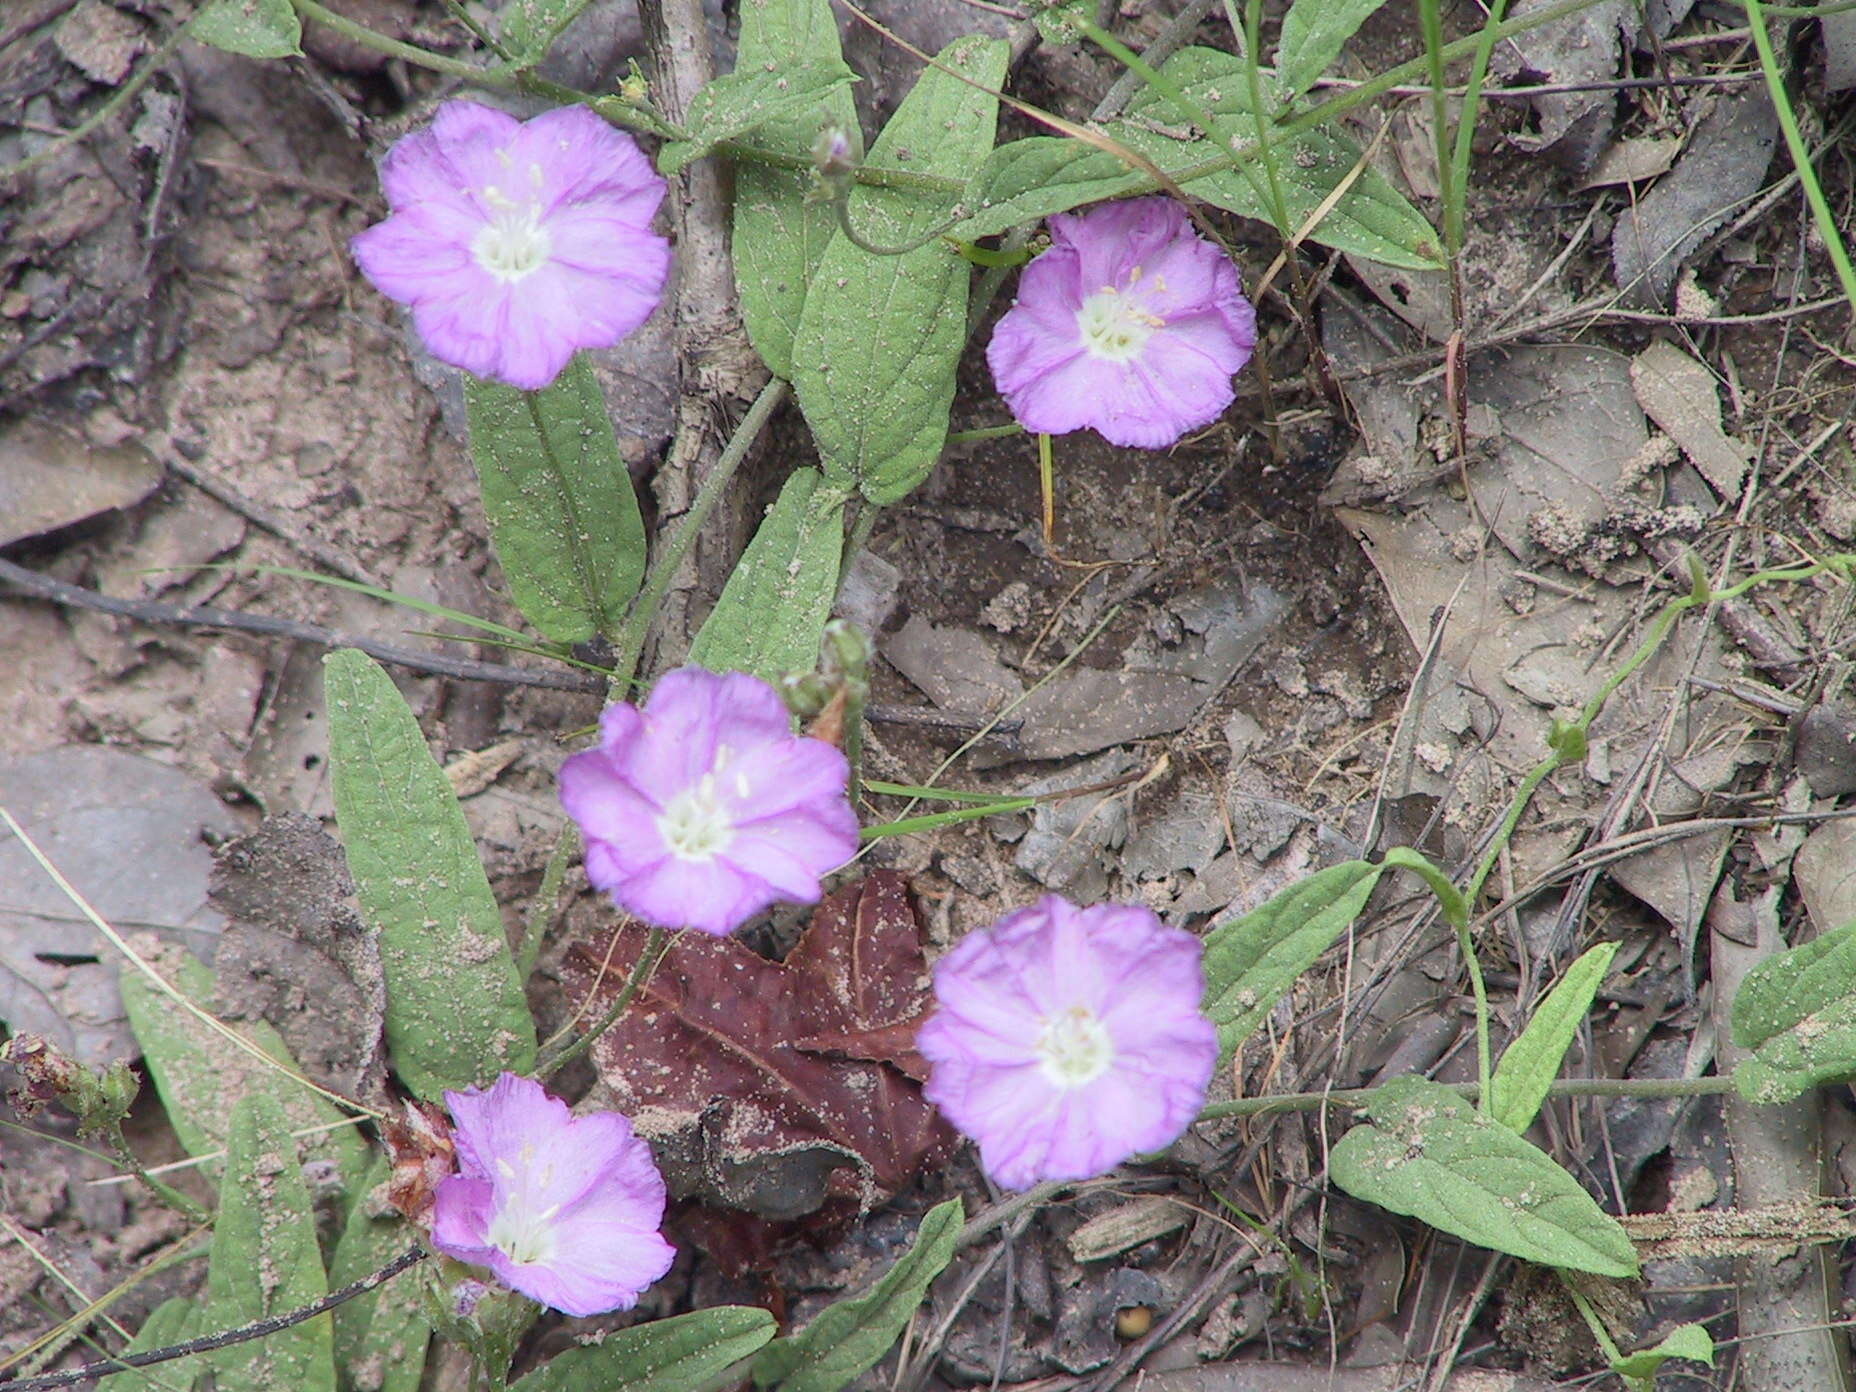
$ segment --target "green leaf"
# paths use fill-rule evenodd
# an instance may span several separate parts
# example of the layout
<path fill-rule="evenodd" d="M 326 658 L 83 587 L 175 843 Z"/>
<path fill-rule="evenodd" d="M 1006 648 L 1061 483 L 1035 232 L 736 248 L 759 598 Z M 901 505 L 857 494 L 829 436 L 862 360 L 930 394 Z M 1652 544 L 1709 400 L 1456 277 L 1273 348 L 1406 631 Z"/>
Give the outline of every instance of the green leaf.
<path fill-rule="evenodd" d="M 418 1392 L 432 1327 L 423 1312 L 418 1275 L 403 1273 L 383 1285 L 344 1302 L 333 1310 L 333 1345 L 336 1364 L 346 1382 L 359 1392 Z M 388 1157 L 381 1153 L 359 1187 L 330 1261 L 330 1285 L 339 1289 L 376 1271 L 415 1243 L 416 1234 L 393 1212 L 374 1213 L 370 1200 L 374 1190 L 388 1179 L 392 1168 Z"/>
<path fill-rule="evenodd" d="M 777 1325 L 766 1310 L 744 1307 L 716 1307 L 631 1327 L 606 1335 L 599 1344 L 569 1349 L 514 1384 L 510 1392 L 689 1392 L 705 1386 L 734 1364 L 751 1356 L 773 1337 Z"/>
<path fill-rule="evenodd" d="M 255 1093 L 236 1104 L 231 1117 L 230 1141 L 209 1259 L 204 1327 L 214 1330 L 231 1329 L 311 1304 L 328 1293 L 319 1251 L 314 1214 L 285 1116 L 270 1098 Z M 209 1354 L 218 1392 L 335 1392 L 331 1321 L 326 1313 L 266 1335 Z"/>
<path fill-rule="evenodd" d="M 513 66 L 518 69 L 531 66 L 542 59 L 559 35 L 589 4 L 591 0 L 508 0 L 497 16 L 499 38 L 512 55 Z"/>
<path fill-rule="evenodd" d="M 1309 235 L 1312 241 L 1390 265 L 1418 269 L 1435 269 L 1444 263 L 1437 234 L 1418 210 L 1369 163 Z M 1361 161 L 1361 147 L 1330 122 L 1271 142 L 1270 153 L 1293 230 L 1298 230 Z M 1219 119 L 1223 140 L 1253 141 L 1256 133 L 1244 60 L 1219 50 L 1197 46 L 1182 49 L 1161 69 L 1190 99 Z M 1183 166 L 1218 151 L 1219 141 L 1213 139 L 1205 150 L 1183 155 L 1180 147 L 1200 144 L 1173 139 L 1150 127 L 1173 124 L 1182 119 L 1169 100 L 1147 87 L 1129 103 L 1128 120 L 1113 124 L 1108 133 L 1164 168 Z M 1188 192 L 1230 212 L 1273 224 L 1274 216 L 1261 167 L 1228 168 L 1185 185 Z"/>
<path fill-rule="evenodd" d="M 1081 42 L 1089 25 L 1093 23 L 1093 12 L 1096 7 L 1090 0 L 1032 0 L 1031 17 L 1043 42 L 1052 47 L 1067 47 Z"/>
<path fill-rule="evenodd" d="M 377 935 L 387 994 L 385 1033 L 395 1070 L 417 1096 L 434 1100 L 443 1089 L 490 1083 L 504 1069 L 525 1074 L 535 1061 L 535 1034 L 500 915 L 461 809 L 404 699 L 379 665 L 357 650 L 339 650 L 324 658 L 331 755 L 331 782 L 339 830 L 365 922 Z"/>
<path fill-rule="evenodd" d="M 981 166 L 963 201 L 973 212 L 954 229 L 954 234 L 969 241 L 1004 231 L 1008 227 L 1105 199 L 1156 189 L 1151 179 L 1116 154 L 1070 137 L 1036 137 L 1003 145 Z M 1193 196 L 1238 215 L 1273 224 L 1274 216 L 1255 150 L 1240 165 L 1185 179 L 1185 173 L 1230 155 L 1229 147 L 1179 124 L 1182 118 L 1169 100 L 1148 87 L 1131 100 L 1128 118 L 1103 126 L 1101 134 L 1155 165 Z M 1410 202 L 1369 164 L 1309 235 L 1310 240 L 1391 265 L 1427 270 L 1443 264 L 1436 232 Z M 1361 148 L 1329 124 L 1276 139 L 1270 147 L 1293 230 L 1297 231 L 1359 162 Z M 1185 48 L 1161 69 L 1193 102 L 1220 117 L 1220 134 L 1245 146 L 1255 138 L 1255 127 L 1241 60 L 1211 48 Z"/>
<path fill-rule="evenodd" d="M 544 637 L 567 645 L 618 631 L 625 607 L 637 591 L 644 567 L 645 537 L 638 505 L 591 363 L 578 353 L 552 384 L 538 392 L 524 392 L 506 384 L 465 376 L 465 396 L 471 448 L 494 545 L 516 606 Z"/>
<path fill-rule="evenodd" d="M 1760 962 L 1745 978 L 1733 1002 L 1730 1017 L 1733 1042 L 1753 1053 L 1734 1070 L 1735 1087 L 1749 1100 L 1770 1105 L 1787 1101 L 1812 1087 L 1856 1073 L 1856 923 Z"/>
<path fill-rule="evenodd" d="M 125 965 L 118 977 L 126 1014 L 169 1121 L 187 1154 L 198 1157 L 225 1150 L 234 1105 L 249 1095 L 264 1095 L 280 1108 L 293 1130 L 334 1127 L 301 1140 L 301 1158 L 333 1162 L 351 1192 L 369 1163 L 369 1148 L 352 1126 L 338 1125 L 347 1114 L 316 1092 L 253 1057 L 191 1011 L 183 1009 L 136 970 Z M 173 946 L 155 955 L 150 962 L 181 995 L 210 1014 L 215 1008 L 212 971 L 185 950 Z M 228 1026 L 292 1072 L 300 1072 L 281 1034 L 268 1022 L 253 1019 Z M 200 1166 L 208 1178 L 219 1174 L 217 1161 Z"/>
<path fill-rule="evenodd" d="M 1701 1363 L 1713 1368 L 1715 1362 L 1715 1348 L 1710 1333 L 1700 1324 L 1689 1323 L 1678 1326 L 1654 1347 L 1626 1355 L 1610 1363 L 1612 1370 L 1623 1378 L 1637 1383 L 1647 1392 L 1663 1362 L 1670 1358 L 1680 1358 Z"/>
<path fill-rule="evenodd" d="M 756 161 L 742 161 L 735 168 L 736 196 L 731 246 L 743 318 L 750 341 L 774 375 L 789 380 L 793 374 L 792 346 L 811 278 L 837 225 L 831 205 L 806 198 L 815 180 L 809 170 L 778 169 Z M 737 71 L 807 64 L 829 66 L 842 63 L 838 32 L 829 0 L 747 0 L 740 7 Z M 840 85 L 823 94 L 810 110 L 763 124 L 755 143 L 780 153 L 808 160 L 823 129 L 835 127 L 857 139 L 857 118 L 850 88 Z"/>
<path fill-rule="evenodd" d="M 1501 1123 L 1520 1133 L 1532 1123 L 1551 1086 L 1581 1020 L 1589 1009 L 1617 951 L 1617 943 L 1601 943 L 1580 956 L 1536 1008 L 1525 1029 L 1505 1048 L 1491 1079 L 1490 1113 Z"/>
<path fill-rule="evenodd" d="M 836 1392 L 879 1361 L 896 1340 L 935 1279 L 952 1258 L 963 1220 L 960 1202 L 956 1199 L 941 1203 L 924 1215 L 913 1245 L 869 1292 L 828 1307 L 798 1334 L 772 1342 L 755 1360 L 753 1374 L 757 1388 L 777 1388 L 779 1392 Z"/>
<path fill-rule="evenodd" d="M 890 504 L 913 490 L 936 464 L 946 435 L 958 363 L 965 342 L 969 265 L 939 237 L 903 255 L 878 256 L 861 249 L 840 232 L 832 239 L 810 284 L 793 349 L 793 382 L 802 411 L 816 438 L 826 478 L 845 488 L 859 488 L 873 504 Z M 872 164 L 962 179 L 992 148 L 998 107 L 994 93 L 1004 79 L 1008 44 L 971 35 L 951 43 L 924 71 L 872 149 Z M 950 201 L 901 189 L 861 186 L 850 197 L 850 219 L 865 240 L 886 248 L 912 244 L 948 222 Z"/>
<path fill-rule="evenodd" d="M 129 1354 L 140 1354 L 184 1342 L 202 1332 L 199 1307 L 188 1298 L 176 1297 L 163 1302 L 149 1314 L 125 1351 Z M 110 1375 L 98 1381 L 96 1392 L 189 1392 L 197 1379 L 201 1366 L 194 1357 L 188 1357 Z"/>
<path fill-rule="evenodd" d="M 823 627 L 829 617 L 836 590 L 843 545 L 842 510 L 848 496 L 844 490 L 827 484 L 816 469 L 799 469 L 788 479 L 692 644 L 688 662 L 717 672 L 742 671 L 772 682 L 788 672 L 811 670 L 817 659 Z"/>
<path fill-rule="evenodd" d="M 1218 1027 L 1221 1052 L 1229 1053 L 1258 1027 L 1298 976 L 1316 961 L 1362 911 L 1384 869 L 1362 860 L 1335 865 L 1295 882 L 1249 913 L 1214 927 L 1204 938 L 1205 1013 Z"/>
<path fill-rule="evenodd" d="M 1033 137 L 1012 141 L 993 150 L 974 176 L 962 205 L 972 211 L 949 234 L 966 241 L 997 235 L 1012 227 L 1130 192 L 1151 191 L 1151 181 L 1116 155 L 1070 137 Z M 1202 156 L 1217 155 L 1207 141 Z"/>
<path fill-rule="evenodd" d="M 709 82 L 699 91 L 683 124 L 691 139 L 666 143 L 660 151 L 656 165 L 666 176 L 711 151 L 716 144 L 732 139 L 772 122 L 787 124 L 819 109 L 836 90 L 847 89 L 856 75 L 836 57 L 823 62 L 764 62 L 754 67 L 738 66 L 734 72 Z"/>
<path fill-rule="evenodd" d="M 1283 98 L 1299 96 L 1313 85 L 1338 57 L 1345 43 L 1386 0 L 1294 0 L 1282 21 L 1276 63 L 1276 87 Z"/>
<path fill-rule="evenodd" d="M 1540 1264 L 1623 1278 L 1639 1274 L 1634 1250 L 1624 1229 L 1552 1158 L 1505 1126 L 1474 1110 L 1450 1089 L 1420 1078 L 1404 1077 L 1385 1085 L 1365 1108 L 1372 1123 L 1354 1127 L 1329 1153 L 1330 1176 L 1346 1192 L 1475 1244 Z"/>
<path fill-rule="evenodd" d="M 290 0 L 212 0 L 188 24 L 188 34 L 197 41 L 235 54 L 262 59 L 300 55 L 301 24 Z"/>

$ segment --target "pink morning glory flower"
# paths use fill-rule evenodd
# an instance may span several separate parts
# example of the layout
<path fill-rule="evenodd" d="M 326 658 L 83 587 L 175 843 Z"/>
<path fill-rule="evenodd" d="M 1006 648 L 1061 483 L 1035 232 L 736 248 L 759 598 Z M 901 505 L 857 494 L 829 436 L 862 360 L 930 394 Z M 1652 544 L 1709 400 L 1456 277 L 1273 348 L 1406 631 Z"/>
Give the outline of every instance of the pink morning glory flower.
<path fill-rule="evenodd" d="M 410 306 L 415 327 L 435 358 L 531 391 L 550 384 L 577 349 L 611 346 L 644 322 L 658 303 L 670 262 L 668 242 L 649 228 L 666 187 L 632 139 L 580 105 L 555 109 L 525 122 L 479 103 L 452 99 L 441 106 L 428 126 L 398 140 L 381 163 L 380 175 L 391 216 L 352 239 L 351 248 L 361 270 L 384 295 Z"/>
<path fill-rule="evenodd" d="M 1256 339 L 1255 314 L 1226 255 L 1193 231 L 1183 210 L 1169 197 L 1148 197 L 1096 206 L 1079 214 L 1050 217 L 1051 247 L 1024 268 L 1013 307 L 998 322 L 986 353 L 996 384 L 1018 422 L 1029 432 L 1055 435 L 1092 427 L 1114 445 L 1160 448 L 1217 419 L 1234 398 L 1231 378 L 1250 358 Z"/>
<path fill-rule="evenodd" d="M 932 1068 L 924 1094 L 958 1130 L 979 1144 L 982 1168 L 1000 1186 L 1021 1190 L 1041 1181 L 1081 1179 L 1101 1175 L 1136 1154 L 1163 1148 L 1181 1135 L 1201 1109 L 1218 1050 L 1215 1028 L 1202 1012 L 1201 943 L 1190 933 L 1165 926 L 1146 908 L 1116 904 L 1080 908 L 1053 894 L 963 939 L 933 970 L 936 1011 L 918 1033 L 917 1046 Z"/>
<path fill-rule="evenodd" d="M 821 896 L 820 876 L 849 859 L 857 849 L 857 819 L 847 797 L 848 766 L 843 754 L 826 742 L 793 734 L 788 711 L 771 685 L 743 673 L 715 674 L 693 667 L 670 672 L 657 683 L 643 709 L 613 704 L 602 713 L 598 746 L 568 758 L 559 774 L 561 801 L 583 833 L 587 878 L 621 908 L 648 923 L 725 935 L 777 901 L 813 903 Z"/>
<path fill-rule="evenodd" d="M 667 1190 L 649 1151 L 622 1114 L 606 1111 L 577 1117 L 533 1080 L 505 1072 L 489 1090 L 445 1091 L 460 1171 L 437 1186 L 431 1238 L 436 1250 L 465 1263 L 488 1268 L 500 1282 L 538 1302 L 576 1317 L 630 1308 L 643 1290 L 667 1273 L 676 1251 L 660 1234 Z"/>

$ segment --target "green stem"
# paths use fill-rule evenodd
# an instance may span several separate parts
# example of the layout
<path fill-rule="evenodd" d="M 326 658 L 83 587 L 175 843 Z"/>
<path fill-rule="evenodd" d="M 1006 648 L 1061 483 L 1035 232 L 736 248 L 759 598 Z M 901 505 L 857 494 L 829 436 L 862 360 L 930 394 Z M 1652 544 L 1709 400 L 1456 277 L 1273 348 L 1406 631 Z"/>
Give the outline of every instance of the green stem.
<path fill-rule="evenodd" d="M 1461 204 L 1464 190 L 1455 186 L 1452 179 L 1451 138 L 1445 76 L 1445 47 L 1442 32 L 1440 0 L 1418 0 L 1420 27 L 1424 43 L 1432 116 L 1434 156 L 1443 201 L 1445 251 L 1453 266 L 1461 250 L 1463 221 Z"/>
<path fill-rule="evenodd" d="M 986 269 L 1012 269 L 1028 263 L 1032 258 L 1032 253 L 1022 246 L 1008 250 L 1003 248 L 995 250 L 981 247 L 975 243 L 949 238 L 956 253 L 971 264 Z"/>
<path fill-rule="evenodd" d="M 950 432 L 947 436 L 945 443 L 949 445 L 961 444 L 1012 436 L 1024 433 L 1024 427 L 1014 421 L 1008 424 Z"/>
<path fill-rule="evenodd" d="M 545 1080 L 567 1064 L 587 1052 L 599 1038 L 617 1022 L 637 994 L 648 981 L 668 949 L 670 939 L 667 930 L 653 926 L 626 982 L 605 1015 L 589 1030 L 537 1068 L 535 1077 Z"/>
<path fill-rule="evenodd" d="M 109 1127 L 106 1136 L 117 1163 L 138 1180 L 162 1203 L 196 1225 L 209 1226 L 213 1223 L 213 1215 L 180 1191 L 151 1175 L 129 1147 L 119 1125 Z"/>
<path fill-rule="evenodd" d="M 849 187 L 845 186 L 837 193 L 833 201 L 839 227 L 848 241 L 867 254 L 881 258 L 900 257 L 922 249 L 940 239 L 962 219 L 958 217 L 950 218 L 921 236 L 898 246 L 888 247 L 867 240 L 853 224 L 849 206 Z"/>
<path fill-rule="evenodd" d="M 1086 15 L 1078 13 L 1070 16 L 1079 32 L 1169 101 L 1183 117 L 1199 127 L 1208 137 L 1218 133 L 1219 123 L 1216 114 L 1190 98 L 1179 85 L 1147 63 L 1112 34 L 1098 26 Z M 1254 53 L 1250 58 L 1251 66 L 1255 67 Z"/>
<path fill-rule="evenodd" d="M 667 139 L 683 139 L 686 133 L 649 110 L 611 96 L 599 98 L 525 72 L 498 71 L 444 56 L 374 31 L 326 7 L 317 0 L 289 0 L 297 13 L 368 49 L 441 74 L 457 77 L 484 88 L 541 96 L 562 105 L 587 104 L 606 120 Z"/>
<path fill-rule="evenodd" d="M 770 418 L 785 399 L 789 383 L 774 377 L 763 387 L 702 483 L 696 497 L 662 553 L 652 566 L 646 583 L 637 597 L 617 642 L 611 685 L 615 698 L 621 698 L 634 676 L 651 626 L 677 572 L 710 513 Z"/>
<path fill-rule="evenodd" d="M 1465 205 L 1473 140 L 1481 94 L 1496 40 L 1494 36 L 1506 13 L 1507 0 L 1492 0 L 1484 26 L 1476 37 L 1480 40 L 1473 54 L 1469 79 L 1463 98 L 1463 108 L 1456 128 L 1449 174 L 1449 186 L 1457 191 L 1454 202 L 1461 219 Z M 1460 223 L 1454 231 L 1460 242 L 1462 231 Z"/>
<path fill-rule="evenodd" d="M 1732 1076 L 1710 1076 L 1688 1079 L 1584 1079 L 1556 1080 L 1549 1086 L 1548 1095 L 1557 1098 L 1580 1097 L 1658 1099 L 1724 1094 L 1735 1090 Z M 1371 1102 L 1383 1088 L 1357 1088 L 1247 1098 L 1209 1104 L 1201 1110 L 1198 1120 L 1267 1115 L 1279 1112 L 1316 1110 L 1328 1107 L 1359 1108 Z M 1443 1084 L 1467 1100 L 1482 1095 L 1478 1083 Z"/>
<path fill-rule="evenodd" d="M 463 26 L 480 42 L 504 62 L 514 62 L 514 54 L 482 24 L 471 15 L 461 0 L 444 0 L 445 8 L 454 20 Z"/>
<path fill-rule="evenodd" d="M 1475 1041 L 1478 1083 L 1478 1109 L 1487 1114 L 1492 1101 L 1492 1069 L 1490 1039 L 1490 1016 L 1486 988 L 1477 953 L 1468 926 L 1460 926 L 1456 929 L 1459 946 L 1471 984 L 1474 1006 Z"/>
<path fill-rule="evenodd" d="M 1623 1355 L 1600 1317 L 1587 1298 L 1577 1287 L 1566 1272 L 1562 1270 L 1558 1272 L 1563 1288 L 1582 1317 L 1608 1363 L 1614 1365 L 1621 1361 Z"/>
<path fill-rule="evenodd" d="M 1787 145 L 1815 223 L 1830 256 L 1844 295 L 1856 312 L 1856 274 L 1836 218 L 1826 200 L 1798 126 L 1770 41 L 1760 0 L 1740 0 L 1747 12 L 1749 30 Z"/>
<path fill-rule="evenodd" d="M 1272 156 L 1269 118 L 1266 112 L 1260 65 L 1260 0 L 1246 0 L 1242 29 L 1245 45 L 1244 63 L 1254 118 L 1257 150 L 1267 185 L 1266 193 L 1279 235 L 1283 239 L 1285 263 L 1299 268 L 1292 240 L 1297 230 L 1290 217 L 1286 200 L 1281 189 L 1276 160 Z M 1236 29 L 1235 15 L 1227 15 Z M 1298 295 L 1300 301 L 1306 304 L 1306 297 Z"/>

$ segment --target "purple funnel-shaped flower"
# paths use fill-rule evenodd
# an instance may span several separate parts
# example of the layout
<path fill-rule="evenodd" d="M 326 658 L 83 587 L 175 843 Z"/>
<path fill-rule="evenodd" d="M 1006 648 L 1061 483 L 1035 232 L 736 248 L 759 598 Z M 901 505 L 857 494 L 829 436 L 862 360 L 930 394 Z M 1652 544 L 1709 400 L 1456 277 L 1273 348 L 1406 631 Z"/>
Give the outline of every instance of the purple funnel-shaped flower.
<path fill-rule="evenodd" d="M 1060 434 L 1091 427 L 1116 445 L 1160 448 L 1217 419 L 1234 397 L 1231 378 L 1249 359 L 1256 340 L 1255 313 L 1239 288 L 1236 270 L 1220 250 L 1193 232 L 1183 211 L 1169 198 L 1149 196 L 1049 218 L 1051 247 L 1023 270 L 1013 308 L 1000 319 L 986 352 L 996 384 L 1018 422 L 1032 433 Z"/>
<path fill-rule="evenodd" d="M 462 1262 L 487 1268 L 506 1286 L 566 1314 L 584 1316 L 632 1307 L 642 1291 L 668 1272 L 676 1251 L 659 1233 L 666 1203 L 666 1187 L 644 1142 L 636 1138 L 626 1117 L 612 1111 L 576 1117 L 536 1081 L 505 1072 L 487 1092 L 477 1088 L 443 1094 L 454 1122 L 460 1173 L 444 1180 L 436 1190 L 431 1243 L 437 1250 Z"/>
<path fill-rule="evenodd" d="M 1145 907 L 1110 905 L 1080 908 L 1053 894 L 960 941 L 934 968 L 935 1013 L 918 1033 L 917 1046 L 933 1069 L 924 1093 L 959 1131 L 979 1143 L 982 1168 L 1001 1186 L 1021 1190 L 1043 1180 L 1076 1180 L 1101 1175 L 1137 1153 L 1159 1149 L 1177 1139 L 1201 1108 L 1218 1050 L 1215 1026 L 1202 1014 L 1201 942 L 1188 932 L 1166 927 Z"/>
<path fill-rule="evenodd" d="M 472 372 L 532 391 L 552 382 L 577 349 L 611 346 L 644 322 L 657 305 L 671 261 L 667 240 L 649 229 L 665 187 L 633 140 L 582 106 L 555 109 L 525 122 L 478 103 L 453 99 L 440 107 L 430 125 L 398 140 L 382 162 L 380 176 L 391 214 L 350 241 L 358 266 L 382 294 L 411 307 L 415 327 L 433 356 Z"/>
<path fill-rule="evenodd" d="M 643 709 L 616 703 L 602 713 L 599 746 L 568 758 L 560 772 L 560 799 L 583 833 L 587 877 L 620 907 L 649 924 L 726 934 L 777 901 L 814 902 L 821 896 L 820 876 L 849 859 L 857 849 L 857 820 L 847 798 L 848 767 L 844 755 L 824 741 L 793 735 L 788 711 L 770 685 L 749 675 L 682 668 L 661 678 Z"/>

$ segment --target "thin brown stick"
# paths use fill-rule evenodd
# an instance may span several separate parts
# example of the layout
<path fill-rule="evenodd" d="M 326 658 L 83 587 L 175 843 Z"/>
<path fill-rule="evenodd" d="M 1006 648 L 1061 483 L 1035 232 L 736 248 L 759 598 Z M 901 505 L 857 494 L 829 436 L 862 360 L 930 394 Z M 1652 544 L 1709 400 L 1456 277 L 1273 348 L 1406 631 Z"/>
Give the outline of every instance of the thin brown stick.
<path fill-rule="evenodd" d="M 360 635 L 344 634 L 320 625 L 202 605 L 177 606 L 154 601 L 121 599 L 59 580 L 0 558 L 0 580 L 29 596 L 72 607 L 171 626 L 211 628 L 312 643 L 331 648 L 352 647 L 385 662 L 434 675 L 564 691 L 597 694 L 605 691 L 605 679 L 596 673 L 573 670 L 556 671 L 483 662 L 408 649 Z"/>
<path fill-rule="evenodd" d="M 171 452 L 163 451 L 158 456 L 164 467 L 325 569 L 352 581 L 382 589 L 387 588 L 381 581 L 338 549 L 303 532 L 278 513 L 253 501 L 212 471 L 200 467 Z"/>
<path fill-rule="evenodd" d="M 413 1246 L 373 1273 L 336 1290 L 308 1305 L 230 1330 L 141 1353 L 125 1355 L 53 1373 L 0 1382 L 0 1392 L 47 1392 L 123 1370 L 144 1367 L 261 1338 L 324 1313 L 379 1286 L 426 1257 L 425 1249 Z"/>

